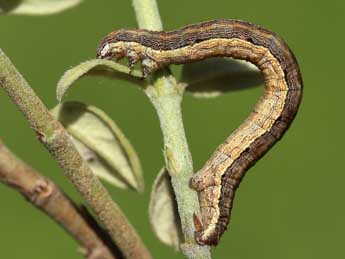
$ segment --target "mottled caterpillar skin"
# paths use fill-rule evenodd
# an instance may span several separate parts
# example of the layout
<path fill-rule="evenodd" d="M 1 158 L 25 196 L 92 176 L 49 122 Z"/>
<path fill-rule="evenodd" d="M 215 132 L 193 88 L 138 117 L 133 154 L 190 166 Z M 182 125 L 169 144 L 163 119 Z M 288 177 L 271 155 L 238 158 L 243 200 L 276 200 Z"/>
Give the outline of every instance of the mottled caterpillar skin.
<path fill-rule="evenodd" d="M 196 230 L 195 234 L 196 240 L 200 245 L 217 245 L 221 236 L 226 229 L 230 218 L 235 192 L 246 172 L 259 159 L 281 138 L 292 122 L 297 112 L 302 96 L 302 80 L 298 64 L 292 52 L 283 40 L 272 32 L 255 25 L 246 22 L 235 20 L 215 20 L 187 26 L 175 31 L 165 32 L 159 32 L 144 30 L 119 30 L 111 33 L 103 39 L 98 48 L 98 58 L 118 59 L 127 57 L 132 68 L 136 62 L 141 62 L 144 77 L 154 71 L 170 64 L 181 64 L 213 57 L 229 57 L 249 61 L 259 68 L 265 80 L 264 92 L 248 117 L 237 130 L 232 133 L 217 149 L 205 165 L 191 180 L 190 185 L 198 192 L 201 209 L 201 220 L 195 215 L 194 219 Z"/>

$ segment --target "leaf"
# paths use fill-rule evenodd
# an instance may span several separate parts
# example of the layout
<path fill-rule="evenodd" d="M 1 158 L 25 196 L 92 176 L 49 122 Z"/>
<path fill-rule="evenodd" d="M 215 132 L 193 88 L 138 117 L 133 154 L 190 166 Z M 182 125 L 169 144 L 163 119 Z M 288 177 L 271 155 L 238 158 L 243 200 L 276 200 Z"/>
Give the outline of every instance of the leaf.
<path fill-rule="evenodd" d="M 97 154 L 84 144 L 75 138 L 72 137 L 72 140 L 78 151 L 83 158 L 89 165 L 91 169 L 98 177 L 119 188 L 124 189 L 128 188 L 128 186 L 123 180 L 116 176 L 115 177 L 112 173 L 111 174 L 112 170 L 103 160 L 99 158 Z"/>
<path fill-rule="evenodd" d="M 51 112 L 64 126 L 69 133 L 73 138 L 75 145 L 82 156 L 88 163 L 96 175 L 114 185 L 120 188 L 131 188 L 136 190 L 142 192 L 144 188 L 143 176 L 140 161 L 133 147 L 117 125 L 102 111 L 95 107 L 78 102 L 66 102 L 56 106 Z"/>
<path fill-rule="evenodd" d="M 149 208 L 149 217 L 152 228 L 157 237 L 161 242 L 178 250 L 179 246 L 182 241 L 182 232 L 180 224 L 180 220 L 178 214 L 176 201 L 170 181 L 170 177 L 166 169 L 164 167 L 159 173 L 153 184 L 151 194 Z"/>
<path fill-rule="evenodd" d="M 81 3 L 82 0 L 0 0 L 0 13 L 10 14 L 23 15 L 47 15 L 61 12 L 65 10 L 73 7 Z"/>
<path fill-rule="evenodd" d="M 240 60 L 236 60 L 231 58 L 213 58 L 184 65 L 182 71 L 181 81 L 188 84 L 186 90 L 192 92 L 195 97 L 210 97 L 217 96 L 225 92 L 243 89 L 259 85 L 263 83 L 263 78 L 259 70 L 255 66 L 248 62 Z"/>
<path fill-rule="evenodd" d="M 135 70 L 131 71 L 128 67 L 120 64 L 113 61 L 101 59 L 94 59 L 82 63 L 69 70 L 66 71 L 59 81 L 57 85 L 56 93 L 57 99 L 59 103 L 66 92 L 76 80 L 86 75 L 98 75 L 127 80 L 141 85 L 143 84 L 142 75 L 141 71 Z"/>

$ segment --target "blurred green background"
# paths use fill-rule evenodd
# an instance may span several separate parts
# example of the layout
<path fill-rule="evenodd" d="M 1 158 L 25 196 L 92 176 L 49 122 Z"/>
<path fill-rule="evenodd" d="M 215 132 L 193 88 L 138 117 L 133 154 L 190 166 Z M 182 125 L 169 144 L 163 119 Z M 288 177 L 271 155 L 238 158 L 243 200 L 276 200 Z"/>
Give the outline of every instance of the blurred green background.
<path fill-rule="evenodd" d="M 343 166 L 345 158 L 344 144 L 343 99 L 345 93 L 343 63 L 345 1 L 313 1 L 301 0 L 279 1 L 240 1 L 218 0 L 211 1 L 185 0 L 166 1 L 160 0 L 159 5 L 165 30 L 175 29 L 188 24 L 218 18 L 236 18 L 249 21 L 270 29 L 283 37 L 294 51 L 301 67 L 305 88 L 303 101 L 297 118 L 283 140 L 251 169 L 242 183 L 236 198 L 230 230 L 225 233 L 218 247 L 213 249 L 214 258 L 246 259 L 251 258 L 304 258 L 344 258 L 345 209 L 343 200 L 345 176 Z M 30 83 L 48 107 L 56 106 L 55 91 L 56 83 L 65 70 L 95 56 L 95 49 L 102 36 L 115 29 L 126 27 L 136 27 L 135 17 L 129 0 L 86 0 L 83 4 L 61 14 L 41 17 L 15 16 L 0 16 L 0 46 Z M 184 258 L 181 254 L 158 242 L 150 229 L 147 213 L 150 189 L 155 176 L 163 165 L 162 138 L 157 118 L 151 105 L 141 90 L 127 83 L 99 78 L 83 78 L 69 92 L 66 99 L 82 101 L 99 107 L 107 112 L 120 126 L 137 149 L 145 171 L 146 191 L 142 196 L 130 191 L 122 191 L 107 185 L 113 197 L 128 216 L 156 258 Z M 76 252 L 77 246 L 73 239 L 42 213 L 35 209 L 18 194 L 4 185 L 0 185 L 0 258 L 26 258 L 39 259 L 82 258 Z M 262 87 L 229 93 L 214 99 L 196 99 L 189 95 L 185 96 L 183 104 L 185 126 L 196 169 L 200 168 L 214 150 L 244 119 L 262 91 Z M 74 198 L 80 202 L 79 196 L 43 147 L 39 144 L 22 115 L 4 93 L 0 90 L 0 136 L 17 155 L 55 181 Z"/>

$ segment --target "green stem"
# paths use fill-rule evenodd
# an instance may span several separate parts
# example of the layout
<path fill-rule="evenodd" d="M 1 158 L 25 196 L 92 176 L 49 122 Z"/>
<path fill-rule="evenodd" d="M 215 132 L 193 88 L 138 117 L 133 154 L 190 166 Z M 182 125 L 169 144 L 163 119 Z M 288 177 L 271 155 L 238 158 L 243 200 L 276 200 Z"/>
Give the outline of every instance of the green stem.
<path fill-rule="evenodd" d="M 141 29 L 153 30 L 157 31 L 161 31 L 163 28 L 159 13 L 158 6 L 156 0 L 132 0 L 133 5 L 137 19 L 138 24 Z"/>
<path fill-rule="evenodd" d="M 177 203 L 185 243 L 181 245 L 181 249 L 187 258 L 211 258 L 209 247 L 197 245 L 194 238 L 194 231 L 193 214 L 200 211 L 197 193 L 189 188 L 189 180 L 193 175 L 193 167 L 192 160 L 185 134 L 182 117 L 181 104 L 184 90 L 184 86 L 178 83 L 168 70 L 160 70 L 153 75 L 154 80 L 152 85 L 148 86 L 145 90 L 145 92 L 153 104 L 158 114 L 164 139 L 164 155 L 167 169 L 170 175 Z M 132 0 L 136 14 L 139 28 L 153 30 L 162 30 L 162 24 L 156 2 L 155 0 Z"/>
<path fill-rule="evenodd" d="M 152 86 L 148 86 L 145 91 L 153 104 L 158 114 L 159 119 L 164 138 L 164 155 L 167 169 L 170 175 L 177 203 L 185 243 L 181 245 L 182 252 L 189 258 L 210 258 L 209 247 L 202 247 L 197 245 L 194 238 L 194 231 L 193 214 L 199 211 L 199 205 L 197 193 L 189 187 L 189 181 L 193 174 L 193 169 L 192 160 L 184 130 L 181 108 L 181 103 L 184 90 L 184 86 L 177 83 L 173 76 L 164 76 L 158 78 Z"/>
<path fill-rule="evenodd" d="M 122 212 L 118 206 L 114 203 L 109 194 L 81 157 L 71 141 L 71 139 L 60 123 L 56 121 L 26 81 L 13 65 L 4 52 L 0 51 L 0 85 L 10 97 L 27 119 L 30 125 L 37 134 L 39 139 L 44 145 L 59 164 L 65 174 L 77 189 L 98 218 L 126 258 L 151 258 L 151 256 L 134 229 Z"/>

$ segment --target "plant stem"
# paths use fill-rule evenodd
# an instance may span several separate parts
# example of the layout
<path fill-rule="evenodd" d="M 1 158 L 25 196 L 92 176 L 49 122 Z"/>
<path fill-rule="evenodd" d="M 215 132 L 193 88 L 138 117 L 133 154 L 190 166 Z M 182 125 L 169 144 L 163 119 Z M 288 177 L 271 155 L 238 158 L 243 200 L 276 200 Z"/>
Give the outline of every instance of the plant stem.
<path fill-rule="evenodd" d="M 209 248 L 205 246 L 203 247 L 197 245 L 194 238 L 194 231 L 193 214 L 199 211 L 199 204 L 196 192 L 189 188 L 189 180 L 193 175 L 193 169 L 192 160 L 185 135 L 182 118 L 181 106 L 181 102 L 184 89 L 183 85 L 177 83 L 173 76 L 159 77 L 152 86 L 148 86 L 145 91 L 157 111 L 164 139 L 164 154 L 166 167 L 170 175 L 177 203 L 185 243 L 181 245 L 182 252 L 189 258 L 210 258 Z"/>
<path fill-rule="evenodd" d="M 41 175 L 15 156 L 11 151 L 7 149 L 0 139 L 0 181 L 16 190 L 26 197 L 31 203 L 44 212 L 58 223 L 78 241 L 82 247 L 85 258 L 91 259 L 115 259 L 115 257 L 104 243 L 102 239 L 101 233 L 97 232 L 101 229 L 94 229 L 98 226 L 91 225 L 82 213 L 77 209 L 77 205 L 72 202 L 51 180 Z"/>
<path fill-rule="evenodd" d="M 194 236 L 194 231 L 193 214 L 200 211 L 197 193 L 189 188 L 189 181 L 193 174 L 193 167 L 192 160 L 185 134 L 182 117 L 181 107 L 181 103 L 185 87 L 177 82 L 168 70 L 161 70 L 153 76 L 154 82 L 145 89 L 145 92 L 153 104 L 158 114 L 163 135 L 164 141 L 164 154 L 166 167 L 171 177 L 171 180 L 178 206 L 179 215 L 181 220 L 182 231 L 184 235 L 185 243 L 181 245 L 182 252 L 189 258 L 211 258 L 209 248 L 205 246 L 198 246 L 195 241 Z M 133 0 L 133 3 L 137 18 L 139 28 L 153 30 L 162 30 L 162 24 L 156 2 L 155 0 Z"/>
<path fill-rule="evenodd" d="M 30 125 L 37 134 L 39 139 L 44 145 L 59 164 L 65 174 L 75 186 L 107 231 L 126 258 L 151 258 L 150 254 L 144 245 L 134 229 L 117 205 L 112 200 L 109 194 L 81 157 L 71 141 L 70 137 L 59 122 L 54 119 L 42 102 L 37 96 L 29 85 L 7 57 L 0 49 L 0 85 L 10 97 L 27 119 Z"/>
<path fill-rule="evenodd" d="M 156 0 L 132 0 L 133 5 L 135 12 L 139 28 L 150 30 L 161 31 L 163 28 Z"/>

